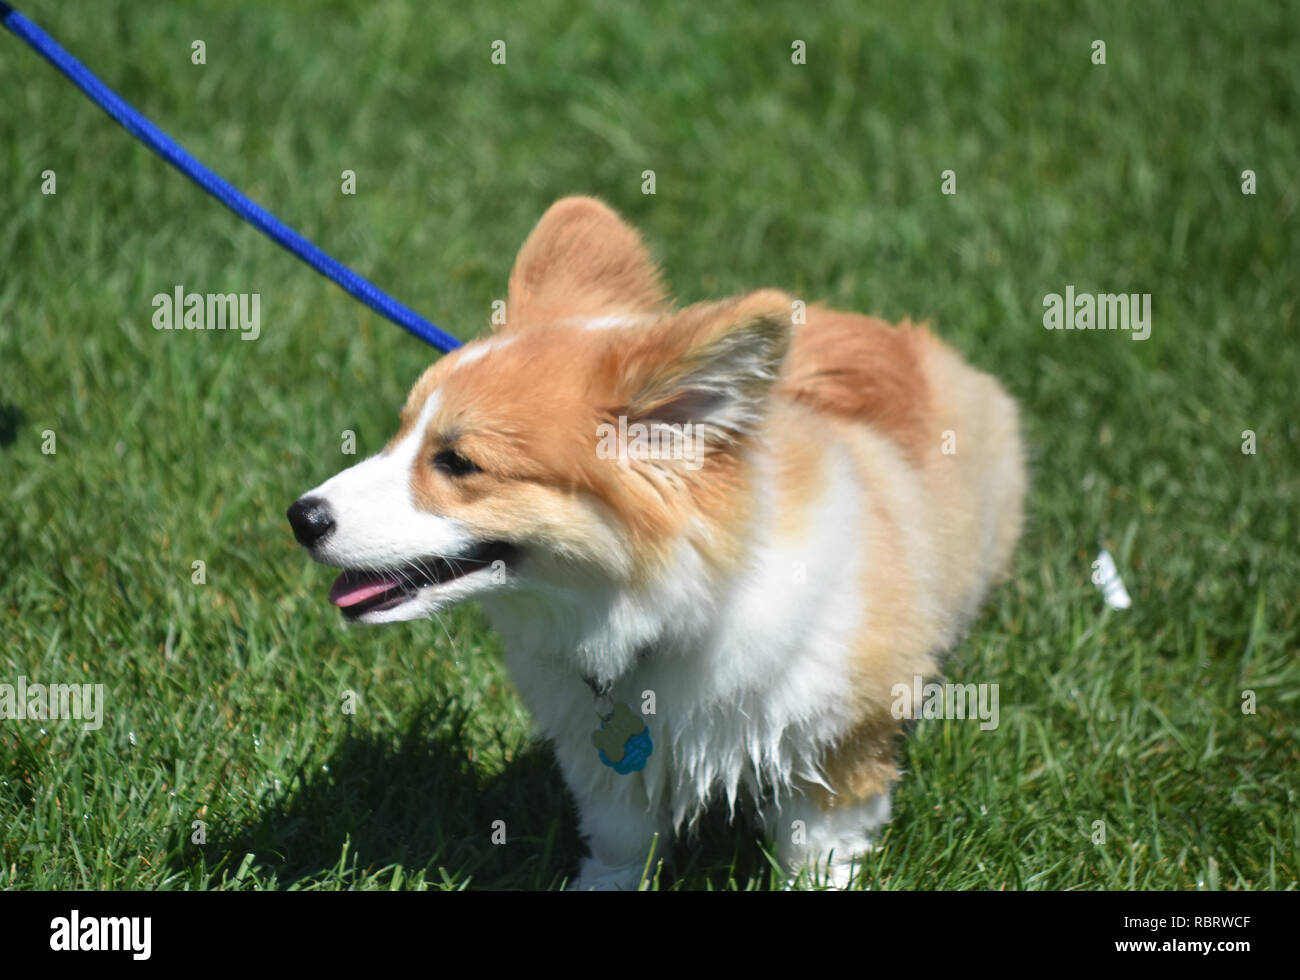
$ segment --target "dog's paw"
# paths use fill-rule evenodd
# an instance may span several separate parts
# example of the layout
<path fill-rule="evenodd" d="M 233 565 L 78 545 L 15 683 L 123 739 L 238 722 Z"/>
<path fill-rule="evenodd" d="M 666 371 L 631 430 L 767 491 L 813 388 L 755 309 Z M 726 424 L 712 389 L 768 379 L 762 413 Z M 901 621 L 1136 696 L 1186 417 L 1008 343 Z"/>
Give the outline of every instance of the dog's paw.
<path fill-rule="evenodd" d="M 637 890 L 644 865 L 640 863 L 617 866 L 612 866 L 591 858 L 587 858 L 582 864 L 578 879 L 569 886 L 570 891 L 628 891 Z"/>
<path fill-rule="evenodd" d="M 776 884 L 784 891 L 824 890 L 837 891 L 852 890 L 856 891 L 871 890 L 863 873 L 864 863 L 861 856 L 846 860 L 840 860 L 831 854 L 818 861 L 787 868 Z"/>

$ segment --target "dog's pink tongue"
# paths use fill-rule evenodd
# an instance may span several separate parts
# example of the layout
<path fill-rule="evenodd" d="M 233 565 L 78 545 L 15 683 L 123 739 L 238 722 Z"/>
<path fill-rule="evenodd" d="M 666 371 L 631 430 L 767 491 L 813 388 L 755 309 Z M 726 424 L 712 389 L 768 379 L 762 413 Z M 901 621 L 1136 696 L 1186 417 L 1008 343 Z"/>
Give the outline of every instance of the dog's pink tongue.
<path fill-rule="evenodd" d="M 335 605 L 341 607 L 351 606 L 393 589 L 399 588 L 401 583 L 390 577 L 352 571 L 344 571 L 336 580 L 330 590 L 329 599 Z"/>

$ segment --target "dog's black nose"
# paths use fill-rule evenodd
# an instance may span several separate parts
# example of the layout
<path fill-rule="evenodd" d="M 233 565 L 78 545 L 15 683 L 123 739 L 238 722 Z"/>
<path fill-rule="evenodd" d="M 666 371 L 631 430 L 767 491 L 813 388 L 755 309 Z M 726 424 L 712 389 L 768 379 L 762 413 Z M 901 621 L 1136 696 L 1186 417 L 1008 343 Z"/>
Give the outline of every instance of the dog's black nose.
<path fill-rule="evenodd" d="M 333 530 L 336 524 L 326 501 L 313 497 L 306 497 L 296 500 L 286 513 L 296 538 L 301 545 L 310 548 L 317 544 Z"/>

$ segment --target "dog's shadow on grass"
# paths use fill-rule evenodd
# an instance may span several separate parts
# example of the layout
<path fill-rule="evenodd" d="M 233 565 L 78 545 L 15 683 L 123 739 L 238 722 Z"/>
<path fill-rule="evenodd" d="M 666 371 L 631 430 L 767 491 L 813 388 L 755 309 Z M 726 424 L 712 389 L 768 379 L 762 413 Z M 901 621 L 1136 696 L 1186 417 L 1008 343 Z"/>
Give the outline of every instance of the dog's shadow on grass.
<path fill-rule="evenodd" d="M 212 823 L 206 844 L 176 847 L 178 868 L 193 868 L 200 857 L 210 870 L 220 861 L 232 877 L 247 853 L 260 880 L 275 874 L 278 887 L 334 887 L 358 884 L 361 874 L 400 865 L 406 880 L 423 869 L 426 882 L 495 889 L 559 888 L 566 874 L 572 875 L 581 854 L 575 814 L 548 748 L 533 744 L 494 775 L 484 776 L 467 753 L 457 732 L 459 717 L 447 722 L 448 705 L 436 713 L 423 711 L 397 744 L 365 734 L 346 736 L 331 757 L 312 771 L 298 769 L 292 781 L 260 803 L 261 820 L 226 830 Z"/>
<path fill-rule="evenodd" d="M 549 747 L 536 742 L 508 761 L 498 773 L 484 776 L 464 748 L 454 717 L 447 727 L 447 705 L 438 712 L 423 711 L 396 747 L 389 741 L 349 734 L 325 764 L 312 772 L 299 769 L 291 785 L 284 786 L 260 805 L 265 816 L 251 824 L 223 830 L 214 822 L 203 845 L 174 842 L 175 870 L 193 872 L 201 861 L 210 871 L 218 866 L 232 879 L 249 853 L 257 880 L 265 881 L 274 873 L 278 887 L 346 887 L 359 883 L 364 873 L 391 869 L 379 879 L 381 887 L 391 882 L 393 865 L 401 865 L 407 883 L 421 870 L 429 885 L 467 886 L 476 889 L 556 889 L 573 880 L 584 850 L 579 838 L 577 816 Z M 746 880 L 763 881 L 768 876 L 752 823 L 741 819 L 733 826 L 727 821 L 725 812 L 709 812 L 697 833 L 678 845 L 661 873 L 660 886 L 671 887 L 676 875 L 685 887 L 726 888 L 732 875 L 744 887 Z M 207 883 L 221 880 L 220 870 Z"/>
<path fill-rule="evenodd" d="M 18 431 L 25 419 L 21 410 L 17 405 L 6 402 L 0 402 L 0 448 L 8 447 L 16 441 Z"/>

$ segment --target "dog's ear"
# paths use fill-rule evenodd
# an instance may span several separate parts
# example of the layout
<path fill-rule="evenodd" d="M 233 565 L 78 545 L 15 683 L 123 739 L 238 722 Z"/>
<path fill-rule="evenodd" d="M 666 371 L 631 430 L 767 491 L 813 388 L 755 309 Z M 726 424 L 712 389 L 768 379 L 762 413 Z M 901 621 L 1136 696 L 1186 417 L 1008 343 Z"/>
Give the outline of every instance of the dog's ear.
<path fill-rule="evenodd" d="M 499 328 L 502 332 L 561 319 L 653 315 L 667 311 L 669 305 L 659 272 L 637 232 L 601 201 L 588 197 L 566 197 L 550 207 L 524 242 L 510 277 L 505 326 Z"/>
<path fill-rule="evenodd" d="M 792 298 L 777 290 L 762 290 L 730 301 L 697 305 L 616 343 L 611 357 L 617 362 L 611 373 L 617 378 L 617 411 L 631 422 L 704 425 L 710 431 L 710 443 L 729 443 L 751 430 L 762 417 L 767 396 L 779 376 L 793 338 Z"/>

